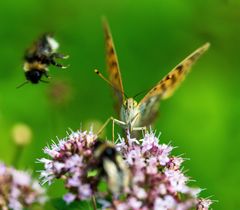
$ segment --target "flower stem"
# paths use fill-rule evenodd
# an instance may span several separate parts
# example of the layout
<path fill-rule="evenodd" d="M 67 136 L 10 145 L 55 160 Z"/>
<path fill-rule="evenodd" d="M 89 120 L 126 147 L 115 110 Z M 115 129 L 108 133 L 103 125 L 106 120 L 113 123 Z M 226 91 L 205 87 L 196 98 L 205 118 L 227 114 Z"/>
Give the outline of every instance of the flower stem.
<path fill-rule="evenodd" d="M 23 150 L 23 146 L 17 145 L 16 144 L 15 152 L 13 156 L 12 163 L 12 165 L 16 167 L 17 169 L 20 160 L 21 158 L 21 157 Z"/>
<path fill-rule="evenodd" d="M 94 194 L 91 199 L 91 200 L 93 207 L 94 210 L 97 210 L 96 200 Z"/>

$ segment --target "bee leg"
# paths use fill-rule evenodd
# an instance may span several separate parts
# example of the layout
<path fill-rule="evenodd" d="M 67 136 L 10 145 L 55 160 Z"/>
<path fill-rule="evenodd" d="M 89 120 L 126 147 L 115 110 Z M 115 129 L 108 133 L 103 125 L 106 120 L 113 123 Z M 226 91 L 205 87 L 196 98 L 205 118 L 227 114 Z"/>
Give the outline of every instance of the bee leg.
<path fill-rule="evenodd" d="M 59 67 L 63 69 L 65 69 L 69 66 L 65 66 L 59 63 L 57 63 L 54 59 L 50 59 L 52 60 L 50 61 L 52 65 L 55 65 L 53 66 Z"/>
<path fill-rule="evenodd" d="M 46 71 L 42 74 L 44 74 L 46 78 L 50 78 L 50 77 Z"/>
<path fill-rule="evenodd" d="M 49 81 L 47 81 L 40 79 L 41 82 L 45 83 L 49 83 Z"/>
<path fill-rule="evenodd" d="M 53 58 L 62 59 L 68 59 L 69 57 L 69 55 L 66 55 L 58 53 L 53 53 L 52 56 Z"/>

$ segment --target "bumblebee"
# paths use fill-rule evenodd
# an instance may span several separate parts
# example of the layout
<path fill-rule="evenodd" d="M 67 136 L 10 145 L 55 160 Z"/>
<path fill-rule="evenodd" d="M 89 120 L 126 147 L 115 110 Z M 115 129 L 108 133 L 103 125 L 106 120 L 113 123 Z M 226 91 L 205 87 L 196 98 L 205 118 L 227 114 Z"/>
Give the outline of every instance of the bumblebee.
<path fill-rule="evenodd" d="M 94 146 L 95 147 L 94 152 L 94 159 L 97 160 L 97 166 L 100 171 L 99 172 L 100 177 L 105 175 L 107 182 L 108 188 L 111 193 L 116 196 L 120 194 L 121 193 L 126 192 L 130 185 L 130 172 L 128 167 L 119 152 L 116 150 L 115 145 L 107 141 L 103 141 L 99 139 L 98 138 Z"/>
<path fill-rule="evenodd" d="M 24 64 L 23 68 L 25 73 L 26 81 L 22 84 L 18 87 L 20 87 L 25 84 L 31 82 L 32 84 L 36 84 L 40 82 L 38 81 L 44 82 L 48 82 L 41 79 L 43 75 L 47 78 L 49 78 L 48 72 L 48 68 L 51 64 L 55 66 L 63 69 L 68 67 L 56 62 L 55 59 L 67 59 L 69 56 L 58 53 L 57 52 L 57 51 L 59 47 L 59 43 L 54 39 L 52 35 L 48 34 L 44 34 L 35 42 L 33 44 L 26 52 L 24 56 Z"/>

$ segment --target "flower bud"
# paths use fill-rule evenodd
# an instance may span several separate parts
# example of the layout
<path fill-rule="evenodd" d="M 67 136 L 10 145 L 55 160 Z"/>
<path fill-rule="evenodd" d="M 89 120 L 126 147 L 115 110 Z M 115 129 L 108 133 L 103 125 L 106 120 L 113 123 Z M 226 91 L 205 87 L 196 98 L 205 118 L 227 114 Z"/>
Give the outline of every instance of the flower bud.
<path fill-rule="evenodd" d="M 22 146 L 28 145 L 31 141 L 32 137 L 32 132 L 29 126 L 25 124 L 21 123 L 17 123 L 19 124 L 15 124 L 12 129 L 12 137 L 14 141 L 17 145 Z"/>

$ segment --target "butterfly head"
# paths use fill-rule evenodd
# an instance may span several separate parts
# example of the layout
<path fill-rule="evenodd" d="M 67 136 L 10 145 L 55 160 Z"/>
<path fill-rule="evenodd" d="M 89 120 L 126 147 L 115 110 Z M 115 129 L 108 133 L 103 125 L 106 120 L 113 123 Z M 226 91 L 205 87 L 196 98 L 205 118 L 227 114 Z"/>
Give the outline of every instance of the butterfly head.
<path fill-rule="evenodd" d="M 128 110 L 132 110 L 137 107 L 138 104 L 137 101 L 136 101 L 132 98 L 127 98 L 123 103 L 124 108 Z"/>

